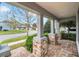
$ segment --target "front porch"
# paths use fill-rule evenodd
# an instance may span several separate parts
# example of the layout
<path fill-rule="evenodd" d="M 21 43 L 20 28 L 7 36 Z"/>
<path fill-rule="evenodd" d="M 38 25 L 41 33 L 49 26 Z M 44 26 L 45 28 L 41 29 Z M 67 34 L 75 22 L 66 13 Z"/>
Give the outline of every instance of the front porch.
<path fill-rule="evenodd" d="M 57 13 L 56 14 L 57 16 L 53 15 L 53 13 L 47 11 L 48 9 L 47 7 L 47 9 L 42 8 L 43 7 L 45 6 L 45 7 L 46 8 L 46 6 L 44 5 L 42 4 L 42 7 L 41 4 L 41 3 L 31 3 L 27 2 L 29 3 L 23 2 L 25 3 L 19 2 L 15 3 L 8 3 L 19 7 L 20 7 L 26 10 L 34 12 L 37 18 L 37 29 L 38 27 L 37 32 L 37 36 L 35 37 L 33 37 L 33 43 L 32 41 L 33 50 L 31 54 L 29 51 L 27 51 L 25 47 L 20 47 L 10 51 L 11 52 L 11 56 L 9 57 L 75 57 L 79 55 L 78 52 L 79 54 L 79 16 L 78 18 L 79 14 L 79 10 L 77 6 L 79 6 L 77 5 L 79 4 L 75 5 L 73 3 L 69 6 L 73 8 L 76 9 L 76 13 L 75 10 L 73 14 L 71 13 L 74 11 L 70 12 L 70 13 L 65 10 L 63 10 L 65 11 L 61 13 L 61 10 L 64 9 L 65 5 L 62 9 L 61 7 L 59 9 L 60 10 L 58 14 Z M 64 21 L 65 18 L 69 19 L 68 17 L 74 16 L 75 14 L 76 18 L 73 20 L 76 20 L 76 42 L 74 41 L 66 40 L 61 38 L 60 27 L 60 20 L 61 22 L 63 18 Z M 47 17 L 50 22 L 51 26 L 50 24 L 50 29 L 51 29 L 49 34 L 46 36 L 44 34 L 44 30 L 43 23 L 44 17 Z M 69 3 L 66 4 L 66 8 L 67 6 L 69 9 L 67 10 L 71 11 L 71 10 L 68 6 L 67 4 L 71 4 Z M 54 10 L 56 12 L 57 12 L 58 10 L 57 8 L 56 11 Z M 64 15 L 63 17 L 63 13 L 65 13 Z M 61 5 L 61 3 L 60 5 L 59 3 L 60 7 Z M 57 5 L 53 6 L 56 7 L 56 6 Z M 75 8 L 74 6 L 75 6 L 77 7 Z M 58 15 L 60 17 L 57 17 Z M 50 5 L 49 3 L 48 5 Z M 49 40 L 49 44 L 48 42 Z"/>
<path fill-rule="evenodd" d="M 43 57 L 76 57 L 77 56 L 76 43 L 74 41 L 66 40 L 61 40 L 59 41 L 60 45 L 58 45 L 48 44 L 48 53 Z M 32 52 L 31 54 L 29 51 L 27 51 L 25 47 L 20 47 L 11 51 L 11 56 L 9 57 L 35 57 Z"/>

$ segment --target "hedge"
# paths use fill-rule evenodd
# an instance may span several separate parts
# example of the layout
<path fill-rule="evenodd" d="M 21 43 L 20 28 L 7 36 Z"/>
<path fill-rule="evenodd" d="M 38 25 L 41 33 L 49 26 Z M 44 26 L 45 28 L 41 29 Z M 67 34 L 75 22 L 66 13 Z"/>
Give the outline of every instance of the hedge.
<path fill-rule="evenodd" d="M 63 39 L 69 40 L 76 41 L 76 34 L 72 33 L 67 34 L 69 33 L 61 33 L 62 40 Z"/>

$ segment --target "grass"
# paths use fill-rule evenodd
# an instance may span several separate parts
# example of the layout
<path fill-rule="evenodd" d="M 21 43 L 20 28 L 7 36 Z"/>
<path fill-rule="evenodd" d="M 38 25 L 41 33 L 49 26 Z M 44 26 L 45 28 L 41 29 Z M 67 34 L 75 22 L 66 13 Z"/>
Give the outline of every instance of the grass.
<path fill-rule="evenodd" d="M 27 38 L 26 34 L 25 36 L 23 36 L 16 38 L 8 39 L 1 42 L 0 43 L 1 44 L 8 44 L 12 42 L 16 42 L 22 40 L 27 39 Z M 10 46 L 11 50 L 21 47 L 25 47 L 26 45 L 26 41 L 18 44 L 15 44 Z M 30 43 L 30 41 L 27 42 Z M 35 36 L 34 34 L 33 36 Z"/>
<path fill-rule="evenodd" d="M 12 42 L 16 42 L 17 41 L 26 39 L 27 36 L 25 35 L 26 36 L 21 36 L 17 38 L 13 38 L 4 40 L 5 41 L 0 42 L 0 44 L 7 44 Z"/>
<path fill-rule="evenodd" d="M 11 30 L 7 31 L 0 31 L 0 35 L 7 34 L 12 34 L 23 33 L 27 31 L 25 30 Z"/>
<path fill-rule="evenodd" d="M 13 42 L 15 42 L 26 39 L 27 36 L 21 36 L 21 37 L 9 39 L 5 40 L 1 42 L 0 43 L 1 44 L 7 44 Z M 10 45 L 11 49 L 11 50 L 15 49 L 19 47 L 25 46 L 25 42 L 23 42 L 21 43 L 12 45 L 11 47 Z"/>
<path fill-rule="evenodd" d="M 24 47 L 25 46 L 25 42 L 21 43 L 10 46 L 12 51 L 14 49 L 15 49 L 19 47 L 23 47 L 22 46 Z"/>

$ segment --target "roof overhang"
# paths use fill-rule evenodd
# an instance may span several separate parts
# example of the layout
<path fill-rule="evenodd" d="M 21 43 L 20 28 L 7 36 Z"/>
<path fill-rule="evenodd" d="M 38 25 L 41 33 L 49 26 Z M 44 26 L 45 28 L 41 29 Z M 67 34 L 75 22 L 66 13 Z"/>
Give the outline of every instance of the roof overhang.
<path fill-rule="evenodd" d="M 22 8 L 24 7 L 24 8 L 27 8 L 27 9 L 30 8 L 30 10 L 34 10 L 40 13 L 40 14 L 44 14 L 44 15 L 51 16 L 52 18 L 57 18 L 57 19 L 68 18 L 76 15 L 76 12 L 79 6 L 79 2 L 10 2 L 11 4 L 16 5 L 18 6 L 19 5 L 19 7 L 22 7 Z M 27 7 L 28 7 L 28 8 Z"/>
<path fill-rule="evenodd" d="M 56 17 L 60 18 L 64 18 L 71 17 L 76 15 L 77 8 L 79 7 L 79 2 L 36 2 L 36 4 L 37 4 L 45 9 L 56 16 Z"/>
<path fill-rule="evenodd" d="M 33 2 L 9 2 L 9 4 L 11 4 L 25 9 L 38 12 L 41 14 L 46 15 L 44 16 L 48 16 L 52 18 L 58 19 L 58 17 L 57 17 L 48 11 L 37 4 Z"/>

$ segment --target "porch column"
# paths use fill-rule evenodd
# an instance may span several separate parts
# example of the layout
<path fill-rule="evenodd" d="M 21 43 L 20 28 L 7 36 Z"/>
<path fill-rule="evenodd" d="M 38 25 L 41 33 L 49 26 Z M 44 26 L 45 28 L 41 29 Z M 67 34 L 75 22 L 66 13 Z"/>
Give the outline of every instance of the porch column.
<path fill-rule="evenodd" d="M 55 25 L 54 20 L 55 19 L 51 19 L 50 22 L 51 22 L 50 29 L 51 29 L 51 33 L 49 33 L 48 37 L 49 35 L 49 43 L 55 44 L 55 28 L 54 23 Z"/>
<path fill-rule="evenodd" d="M 55 44 L 58 45 L 60 43 L 58 42 L 61 38 L 60 29 L 59 25 L 59 21 L 57 20 L 55 20 Z"/>
<path fill-rule="evenodd" d="M 54 27 L 55 29 L 54 24 L 54 19 L 52 19 L 51 22 L 51 34 L 54 34 Z"/>
<path fill-rule="evenodd" d="M 37 34 L 39 38 L 43 36 L 43 15 L 39 16 L 38 17 L 37 23 L 38 31 L 37 33 L 39 34 Z"/>
<path fill-rule="evenodd" d="M 76 41 L 78 53 L 78 57 L 79 55 L 79 8 L 76 13 Z"/>
<path fill-rule="evenodd" d="M 55 20 L 55 34 L 59 34 L 60 33 L 59 22 L 58 20 Z"/>
<path fill-rule="evenodd" d="M 43 15 L 39 15 L 38 17 L 37 24 L 38 29 L 37 36 L 38 37 L 34 37 L 33 42 L 33 55 L 36 56 L 40 57 L 41 56 L 45 56 L 47 53 L 47 38 L 43 36 Z"/>

